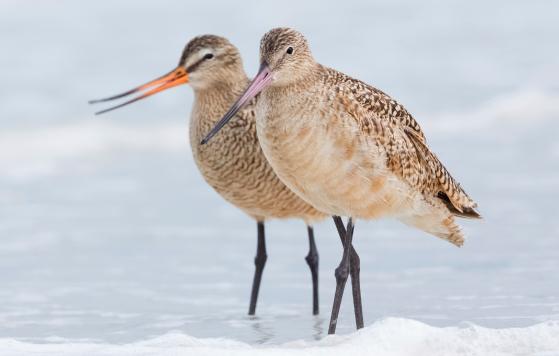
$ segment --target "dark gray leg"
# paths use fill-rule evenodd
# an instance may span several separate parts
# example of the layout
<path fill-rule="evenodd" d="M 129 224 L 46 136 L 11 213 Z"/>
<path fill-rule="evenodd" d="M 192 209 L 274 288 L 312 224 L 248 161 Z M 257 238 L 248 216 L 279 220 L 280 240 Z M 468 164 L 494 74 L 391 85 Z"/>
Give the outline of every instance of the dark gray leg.
<path fill-rule="evenodd" d="M 350 273 L 352 284 L 352 289 L 356 327 L 358 329 L 363 328 L 364 324 L 363 319 L 361 295 L 360 286 L 360 259 L 355 249 L 351 245 L 350 258 Z M 346 230 L 343 223 L 342 219 L 338 216 L 334 216 L 333 218 L 340 237 L 341 242 L 344 247 L 346 246 L 345 235 L 346 237 Z M 348 223 L 348 230 L 349 228 L 349 221 Z"/>
<path fill-rule="evenodd" d="M 319 257 L 314 237 L 313 227 L 307 226 L 309 242 L 309 251 L 305 259 L 311 271 L 313 288 L 313 315 L 319 315 L 318 279 L 318 273 Z"/>
<path fill-rule="evenodd" d="M 350 217 L 344 239 L 343 254 L 341 262 L 335 271 L 336 283 L 336 288 L 334 300 L 329 327 L 328 334 L 334 334 L 336 329 L 337 321 L 344 290 L 350 270 L 350 253 L 352 244 L 353 226 L 352 220 Z"/>
<path fill-rule="evenodd" d="M 357 329 L 362 329 L 364 326 L 361 295 L 360 284 L 360 259 L 353 247 L 351 247 L 350 266 L 350 273 L 352 285 L 352 289 L 354 308 L 355 320 Z"/>
<path fill-rule="evenodd" d="M 264 223 L 260 221 L 257 224 L 257 251 L 256 256 L 254 260 L 255 266 L 255 271 L 253 281 L 249 310 L 248 315 L 254 315 L 255 313 L 257 300 L 263 271 L 267 258 L 266 248 L 265 243 L 265 238 Z"/>

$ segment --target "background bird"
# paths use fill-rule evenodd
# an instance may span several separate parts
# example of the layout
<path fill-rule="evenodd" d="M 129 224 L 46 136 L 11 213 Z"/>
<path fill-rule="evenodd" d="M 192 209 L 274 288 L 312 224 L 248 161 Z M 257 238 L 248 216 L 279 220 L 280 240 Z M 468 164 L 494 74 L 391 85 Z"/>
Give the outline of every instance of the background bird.
<path fill-rule="evenodd" d="M 263 270 L 267 259 L 264 225 L 265 220 L 275 218 L 298 218 L 304 220 L 307 225 L 309 250 L 306 260 L 311 270 L 313 289 L 313 314 L 319 314 L 318 293 L 318 267 L 319 259 L 313 232 L 312 223 L 326 216 L 298 197 L 279 180 L 266 160 L 259 145 L 256 133 L 254 108 L 256 99 L 235 115 L 230 124 L 215 142 L 203 147 L 198 144 L 205 133 L 212 128 L 217 117 L 221 116 L 247 86 L 249 81 L 245 73 L 239 51 L 225 38 L 213 35 L 203 35 L 193 39 L 186 45 L 176 69 L 157 79 L 141 86 L 118 95 L 89 102 L 96 103 L 114 100 L 145 90 L 145 93 L 123 103 L 98 112 L 100 114 L 119 108 L 167 89 L 184 84 L 189 83 L 194 90 L 195 98 L 190 121 L 190 141 L 195 161 L 205 180 L 225 199 L 257 221 L 257 251 L 255 259 L 255 269 L 249 309 L 249 314 L 254 315 Z"/>

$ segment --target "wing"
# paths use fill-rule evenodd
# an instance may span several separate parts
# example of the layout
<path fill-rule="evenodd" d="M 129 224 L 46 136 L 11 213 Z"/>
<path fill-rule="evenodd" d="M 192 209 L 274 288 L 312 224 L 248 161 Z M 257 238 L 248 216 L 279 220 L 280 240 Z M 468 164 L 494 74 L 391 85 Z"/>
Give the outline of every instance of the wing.
<path fill-rule="evenodd" d="M 423 142 L 427 142 L 420 126 L 410 113 L 400 104 L 382 91 L 367 84 L 359 80 L 350 77 L 333 69 L 328 68 L 330 76 L 340 84 L 339 89 L 345 92 L 344 94 L 352 97 L 356 104 L 360 105 L 363 111 L 374 113 L 379 119 L 406 129 L 415 134 L 413 135 Z"/>
<path fill-rule="evenodd" d="M 387 156 L 387 165 L 389 169 L 406 181 L 409 185 L 425 194 L 442 200 L 454 215 L 475 218 L 480 218 L 479 214 L 474 210 L 477 205 L 461 187 L 427 145 L 425 137 L 419 125 L 406 109 L 386 94 L 362 82 L 346 76 L 340 76 L 341 72 L 336 78 L 338 82 L 337 102 L 349 115 L 355 119 L 361 131 L 375 137 L 376 141 L 382 146 Z"/>

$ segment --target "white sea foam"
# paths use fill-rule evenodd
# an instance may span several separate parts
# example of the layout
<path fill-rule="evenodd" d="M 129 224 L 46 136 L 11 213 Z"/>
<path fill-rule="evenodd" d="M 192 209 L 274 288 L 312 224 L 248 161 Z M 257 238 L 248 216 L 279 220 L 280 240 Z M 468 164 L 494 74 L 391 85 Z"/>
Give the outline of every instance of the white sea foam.
<path fill-rule="evenodd" d="M 296 341 L 278 345 L 268 345 L 254 346 L 228 339 L 199 339 L 176 331 L 154 338 L 127 344 L 114 344 L 74 341 L 58 338 L 49 338 L 40 343 L 25 342 L 12 339 L 0 339 L 1 354 L 6 356 L 33 355 L 57 355 L 61 356 L 80 355 L 198 355 L 244 355 L 355 355 L 398 356 L 411 355 L 416 356 L 489 355 L 493 356 L 510 355 L 549 356 L 559 355 L 559 322 L 547 322 L 523 328 L 491 329 L 473 325 L 439 328 L 409 319 L 387 318 L 350 335 L 340 336 L 329 336 L 319 341 Z"/>

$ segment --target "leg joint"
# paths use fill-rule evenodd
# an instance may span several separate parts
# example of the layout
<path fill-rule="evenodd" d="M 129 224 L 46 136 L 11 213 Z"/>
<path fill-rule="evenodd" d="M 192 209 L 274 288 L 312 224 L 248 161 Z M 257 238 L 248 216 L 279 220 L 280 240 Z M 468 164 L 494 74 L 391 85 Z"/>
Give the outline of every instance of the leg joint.
<path fill-rule="evenodd" d="M 349 269 L 347 265 L 344 264 L 339 266 L 335 269 L 335 277 L 337 281 L 343 281 L 347 280 L 349 273 Z"/>
<path fill-rule="evenodd" d="M 314 267 L 318 266 L 319 261 L 319 257 L 318 253 L 315 252 L 317 251 L 310 251 L 305 258 L 306 261 L 309 266 Z"/>
<path fill-rule="evenodd" d="M 267 254 L 265 253 L 261 254 L 257 254 L 254 260 L 255 265 L 258 266 L 262 266 L 266 263 L 267 259 Z"/>

